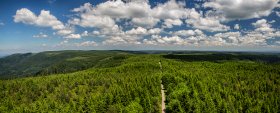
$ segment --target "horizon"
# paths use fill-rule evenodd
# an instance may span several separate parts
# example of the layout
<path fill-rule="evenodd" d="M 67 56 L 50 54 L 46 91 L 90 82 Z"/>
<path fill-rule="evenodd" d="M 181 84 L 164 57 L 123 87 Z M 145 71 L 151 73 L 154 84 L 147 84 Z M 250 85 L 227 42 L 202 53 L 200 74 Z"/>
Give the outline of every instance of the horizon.
<path fill-rule="evenodd" d="M 178 50 L 180 49 L 176 50 L 129 50 L 113 49 L 102 49 L 104 50 L 100 49 L 99 50 L 95 49 L 97 50 L 91 49 L 93 50 L 87 49 L 72 49 L 67 50 L 51 50 L 43 51 L 31 52 L 33 51 L 27 52 L 29 51 L 25 52 L 21 52 L 9 53 L 0 53 L 0 58 L 1 58 L 12 55 L 17 54 L 25 54 L 30 53 L 35 54 L 43 52 L 51 52 L 68 51 L 120 51 L 137 52 L 148 52 L 152 51 L 157 52 L 203 52 L 201 53 L 206 52 L 212 52 L 216 53 L 214 52 L 221 53 L 257 53 L 261 54 L 264 53 L 275 54 L 279 54 L 280 52 L 280 51 L 248 51 L 244 50 L 244 51 L 226 50 Z"/>
<path fill-rule="evenodd" d="M 267 0 L 263 1 L 257 0 L 250 1 L 242 0 L 177 0 L 111 0 L 107 1 L 101 0 L 81 0 L 77 1 L 57 0 L 48 0 L 44 1 L 30 0 L 23 1 L 17 0 L 4 0 L 0 2 L 1 15 L 0 18 L 0 56 L 18 53 L 69 50 L 120 50 L 139 51 L 143 50 L 204 51 L 223 51 L 246 52 L 280 52 L 280 5 L 279 0 Z"/>

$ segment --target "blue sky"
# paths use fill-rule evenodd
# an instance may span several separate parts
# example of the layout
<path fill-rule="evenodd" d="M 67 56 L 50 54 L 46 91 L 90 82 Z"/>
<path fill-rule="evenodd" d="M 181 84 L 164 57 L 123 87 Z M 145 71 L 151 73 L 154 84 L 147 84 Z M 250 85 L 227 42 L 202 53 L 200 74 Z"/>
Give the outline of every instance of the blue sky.
<path fill-rule="evenodd" d="M 0 0 L 0 54 L 14 53 L 19 52 L 34 52 L 52 50 L 83 49 L 113 49 L 136 50 L 214 50 L 226 51 L 228 50 L 241 51 L 280 51 L 280 9 L 279 0 L 214 0 L 210 1 L 198 0 L 177 1 L 173 0 L 122 0 L 109 1 L 103 0 L 4 0 Z"/>

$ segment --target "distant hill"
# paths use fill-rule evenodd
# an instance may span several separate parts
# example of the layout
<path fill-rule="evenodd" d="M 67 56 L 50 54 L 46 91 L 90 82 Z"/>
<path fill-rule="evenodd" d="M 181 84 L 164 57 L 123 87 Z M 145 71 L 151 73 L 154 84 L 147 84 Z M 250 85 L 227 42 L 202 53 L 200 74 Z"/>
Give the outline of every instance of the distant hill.
<path fill-rule="evenodd" d="M 83 70 L 91 68 L 101 68 L 112 67 L 117 66 L 121 64 L 123 60 L 132 55 L 147 54 L 154 54 L 162 55 L 163 58 L 181 60 L 190 62 L 195 61 L 203 61 L 218 62 L 232 60 L 244 60 L 261 62 L 266 63 L 275 63 L 280 62 L 280 55 L 276 53 L 259 53 L 233 52 L 218 52 L 186 51 L 156 51 L 151 50 L 147 51 L 132 51 L 116 50 L 100 51 L 92 50 L 88 51 L 76 50 L 66 50 L 64 51 L 49 51 L 37 53 L 14 54 L 0 59 L 0 79 L 9 79 L 21 77 L 34 76 L 64 73 L 69 73 Z"/>
<path fill-rule="evenodd" d="M 8 54 L 4 54 L 0 53 L 0 58 L 2 58 L 6 56 L 8 56 Z"/>
<path fill-rule="evenodd" d="M 38 53 L 36 53 L 14 54 L 0 59 L 0 78 L 3 79 L 8 79 L 18 77 L 30 76 L 43 75 L 61 73 L 66 73 L 73 72 L 90 68 L 95 67 L 108 67 L 116 65 L 118 65 L 129 53 L 124 52 L 120 51 L 77 51 L 69 50 L 67 51 L 50 51 Z"/>
<path fill-rule="evenodd" d="M 277 55 L 270 56 L 261 54 L 255 55 L 231 53 L 200 53 L 178 54 L 139 54 L 142 52 L 107 51 L 58 51 L 54 52 L 50 52 L 19 54 L 12 55 L 4 58 L 6 66 L 10 67 L 7 72 L 11 74 L 19 73 L 23 77 L 23 73 L 33 74 L 38 75 L 52 73 L 67 73 L 65 74 L 53 74 L 46 76 L 28 77 L 9 80 L 0 80 L 0 111 L 4 113 L 9 112 L 15 113 L 30 112 L 67 112 L 106 113 L 160 113 L 162 105 L 166 106 L 166 113 L 210 112 L 235 112 L 239 113 L 248 112 L 265 113 L 269 112 L 276 113 L 280 111 L 279 103 L 280 99 L 279 93 L 280 89 L 280 63 L 269 63 L 278 59 Z M 162 104 L 161 94 L 166 95 L 166 100 Z M 161 92 L 161 85 L 165 88 Z M 76 70 L 81 70 L 83 71 L 70 72 Z"/>

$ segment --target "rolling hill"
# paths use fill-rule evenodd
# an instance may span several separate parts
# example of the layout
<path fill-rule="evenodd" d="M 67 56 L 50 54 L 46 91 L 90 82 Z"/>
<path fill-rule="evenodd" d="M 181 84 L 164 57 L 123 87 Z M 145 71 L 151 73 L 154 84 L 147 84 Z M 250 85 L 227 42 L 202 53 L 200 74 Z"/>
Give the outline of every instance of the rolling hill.
<path fill-rule="evenodd" d="M 68 50 L 70 51 L 53 51 L 37 53 L 14 54 L 3 58 L 0 58 L 0 78 L 4 79 L 8 79 L 21 77 L 41 75 L 46 75 L 50 74 L 63 73 L 76 72 L 74 71 L 84 70 L 93 67 L 104 67 L 109 66 L 118 65 L 129 53 L 118 51 L 72 51 Z"/>
<path fill-rule="evenodd" d="M 5 80 L 0 80 L 0 111 L 5 112 L 77 112 L 116 113 L 122 112 L 127 113 L 157 113 L 161 112 L 161 80 L 164 86 L 166 97 L 165 105 L 167 113 L 204 112 L 276 112 L 280 111 L 280 100 L 279 96 L 280 92 L 280 64 L 278 55 L 250 54 L 247 55 L 234 53 L 220 54 L 215 53 L 165 54 L 167 53 L 148 54 L 124 51 L 58 51 L 54 52 L 30 53 L 26 54 L 14 55 L 5 58 L 5 65 L 12 65 L 13 61 L 18 67 L 23 64 L 35 67 L 39 65 L 41 68 L 35 71 L 28 77 L 23 74 L 21 78 L 17 78 Z M 60 61 L 67 62 L 62 66 Z M 44 71 L 46 70 L 57 70 L 55 71 Z M 162 68 L 160 67 L 159 62 L 161 62 Z M 47 58 L 52 58 L 52 60 L 47 60 Z M 85 68 L 76 68 L 83 66 Z M 42 64 L 50 64 L 47 66 Z M 19 61 L 23 63 L 16 63 Z M 31 63 L 27 61 L 34 61 Z"/>

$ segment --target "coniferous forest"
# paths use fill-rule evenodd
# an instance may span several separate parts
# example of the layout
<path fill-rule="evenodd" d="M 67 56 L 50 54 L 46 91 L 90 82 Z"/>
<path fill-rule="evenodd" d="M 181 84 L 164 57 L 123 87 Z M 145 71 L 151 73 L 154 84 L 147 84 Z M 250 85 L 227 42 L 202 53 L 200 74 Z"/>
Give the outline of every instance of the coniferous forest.
<path fill-rule="evenodd" d="M 166 107 L 165 112 L 170 113 L 205 112 L 268 112 L 275 113 L 280 111 L 280 54 L 248 53 L 230 53 L 208 52 L 193 52 L 143 51 L 139 52 L 125 51 L 54 51 L 38 53 L 16 54 L 9 56 L 0 59 L 0 112 L 75 112 L 112 113 L 157 113 L 161 112 L 161 83 L 163 84 L 166 97 L 165 103 Z"/>

